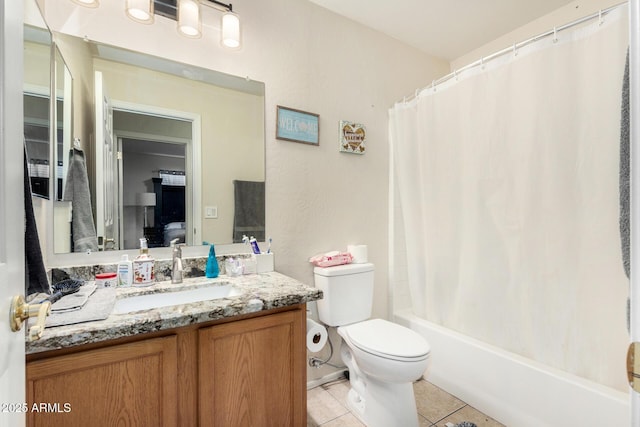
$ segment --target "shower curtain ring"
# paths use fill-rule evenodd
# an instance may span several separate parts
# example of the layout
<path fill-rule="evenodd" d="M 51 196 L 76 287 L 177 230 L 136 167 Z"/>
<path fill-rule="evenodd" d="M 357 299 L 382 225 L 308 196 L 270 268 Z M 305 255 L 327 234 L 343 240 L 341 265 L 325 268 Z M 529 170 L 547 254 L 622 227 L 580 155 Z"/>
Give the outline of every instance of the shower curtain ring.
<path fill-rule="evenodd" d="M 554 27 L 553 32 L 553 41 L 555 44 L 558 40 L 557 35 L 557 29 L 558 28 Z"/>
<path fill-rule="evenodd" d="M 432 87 L 433 92 L 435 92 L 436 91 L 435 80 L 432 80 L 431 89 Z"/>
<path fill-rule="evenodd" d="M 602 25 L 603 23 L 603 18 L 602 9 L 600 9 L 599 12 L 599 25 Z"/>
<path fill-rule="evenodd" d="M 518 54 L 516 46 L 516 43 L 514 43 L 513 46 L 513 55 L 515 56 L 519 55 Z"/>

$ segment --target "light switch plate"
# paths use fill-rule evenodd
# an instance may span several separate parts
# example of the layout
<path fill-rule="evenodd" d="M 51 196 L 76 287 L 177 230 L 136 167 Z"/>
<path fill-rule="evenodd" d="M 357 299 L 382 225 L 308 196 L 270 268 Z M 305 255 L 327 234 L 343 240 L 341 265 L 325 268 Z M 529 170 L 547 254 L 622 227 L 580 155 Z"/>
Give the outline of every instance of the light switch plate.
<path fill-rule="evenodd" d="M 214 219 L 218 218 L 218 210 L 217 206 L 209 206 L 205 207 L 205 218 L 208 219 Z"/>

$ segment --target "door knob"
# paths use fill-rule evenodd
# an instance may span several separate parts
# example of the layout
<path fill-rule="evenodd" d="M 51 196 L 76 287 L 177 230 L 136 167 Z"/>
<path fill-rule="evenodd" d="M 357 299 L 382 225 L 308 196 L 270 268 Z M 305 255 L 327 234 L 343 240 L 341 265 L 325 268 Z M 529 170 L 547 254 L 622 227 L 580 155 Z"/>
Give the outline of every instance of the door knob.
<path fill-rule="evenodd" d="M 37 317 L 36 324 L 29 327 L 28 340 L 31 341 L 38 340 L 42 335 L 44 331 L 46 318 L 49 315 L 51 307 L 51 303 L 47 301 L 37 304 L 27 304 L 23 296 L 19 295 L 13 297 L 10 310 L 10 322 L 11 330 L 14 332 L 21 330 L 23 324 L 29 317 Z"/>

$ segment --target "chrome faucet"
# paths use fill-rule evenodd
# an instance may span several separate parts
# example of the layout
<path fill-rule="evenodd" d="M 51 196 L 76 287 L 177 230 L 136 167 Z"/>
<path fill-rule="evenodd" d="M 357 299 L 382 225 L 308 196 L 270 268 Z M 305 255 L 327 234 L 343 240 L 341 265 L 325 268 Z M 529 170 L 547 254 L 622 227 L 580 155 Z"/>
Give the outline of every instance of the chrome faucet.
<path fill-rule="evenodd" d="M 183 275 L 182 254 L 181 245 L 178 244 L 179 239 L 175 239 L 171 241 L 171 246 L 173 247 L 172 256 L 171 284 L 178 284 L 182 283 L 183 279 Z"/>

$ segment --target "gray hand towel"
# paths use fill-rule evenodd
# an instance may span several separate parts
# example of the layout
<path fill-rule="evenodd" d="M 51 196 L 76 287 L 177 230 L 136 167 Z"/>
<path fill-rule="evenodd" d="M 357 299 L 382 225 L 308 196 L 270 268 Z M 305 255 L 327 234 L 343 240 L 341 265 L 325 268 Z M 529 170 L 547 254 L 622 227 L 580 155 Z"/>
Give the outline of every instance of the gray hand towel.
<path fill-rule="evenodd" d="M 95 292 L 96 288 L 95 282 L 89 282 L 81 286 L 79 291 L 75 293 L 66 295 L 51 305 L 51 311 L 56 313 L 79 310 L 87 303 L 90 296 Z"/>
<path fill-rule="evenodd" d="M 265 241 L 265 182 L 259 182 L 234 180 L 234 195 L 235 203 L 234 210 L 233 243 L 241 243 L 243 235 L 252 236 L 261 241 Z"/>
<path fill-rule="evenodd" d="M 77 148 L 73 148 L 70 153 L 69 165 L 64 192 L 64 201 L 72 201 L 72 220 L 73 252 L 97 251 L 98 249 L 96 228 L 94 222 L 91 201 L 91 197 L 86 167 L 85 158 L 83 151 Z"/>
<path fill-rule="evenodd" d="M 96 290 L 89 298 L 85 305 L 81 309 L 58 313 L 53 311 L 47 318 L 46 323 L 46 327 L 52 327 L 107 319 L 112 311 L 116 301 L 116 288 L 102 288 Z"/>
<path fill-rule="evenodd" d="M 50 294 L 50 290 L 42 254 L 32 202 L 32 193 L 28 168 L 28 157 L 25 145 L 24 160 L 24 200 L 25 222 L 25 273 L 26 295 L 41 293 Z"/>

